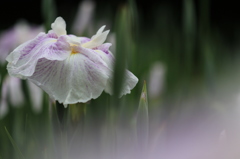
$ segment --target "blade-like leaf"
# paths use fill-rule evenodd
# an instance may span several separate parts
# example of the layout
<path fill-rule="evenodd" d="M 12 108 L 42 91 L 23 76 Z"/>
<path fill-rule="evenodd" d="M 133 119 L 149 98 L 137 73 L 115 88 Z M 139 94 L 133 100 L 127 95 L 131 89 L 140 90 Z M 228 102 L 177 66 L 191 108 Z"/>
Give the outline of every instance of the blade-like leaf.
<path fill-rule="evenodd" d="M 46 31 L 50 29 L 51 24 L 54 20 L 56 17 L 56 12 L 55 1 L 53 0 L 42 0 L 42 15 L 45 22 L 45 27 Z"/>
<path fill-rule="evenodd" d="M 127 59 L 127 55 L 131 54 L 132 46 L 131 48 L 130 41 L 131 37 L 130 34 L 130 30 L 129 13 L 129 9 L 127 6 L 123 6 L 117 16 L 116 27 L 116 43 L 117 41 L 115 57 L 116 57 L 114 68 L 113 79 L 113 91 L 114 97 L 118 97 L 115 99 L 118 99 L 120 93 L 123 85 L 126 67 Z M 117 105 L 118 103 L 118 101 L 114 103 Z"/>
<path fill-rule="evenodd" d="M 144 83 L 140 99 L 139 104 L 138 110 L 137 113 L 137 134 L 138 144 L 141 152 L 145 152 L 143 151 L 147 149 L 146 148 L 148 143 L 148 125 L 149 127 L 148 120 L 148 107 L 147 92 L 147 88 L 145 80 Z"/>
<path fill-rule="evenodd" d="M 13 146 L 15 150 L 19 155 L 21 159 L 25 159 L 25 158 L 17 145 L 11 136 L 6 127 L 5 126 L 5 130 L 9 139 Z"/>

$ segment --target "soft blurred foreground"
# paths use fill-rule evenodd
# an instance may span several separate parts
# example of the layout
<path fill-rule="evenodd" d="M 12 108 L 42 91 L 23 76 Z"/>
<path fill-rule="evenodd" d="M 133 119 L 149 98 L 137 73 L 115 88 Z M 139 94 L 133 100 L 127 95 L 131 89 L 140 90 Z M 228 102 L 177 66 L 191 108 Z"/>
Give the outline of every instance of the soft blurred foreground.
<path fill-rule="evenodd" d="M 113 44 L 110 49 L 116 57 L 113 87 L 116 95 L 120 91 L 125 67 L 134 73 L 140 80 L 131 93 L 121 98 L 104 93 L 98 98 L 85 103 L 70 105 L 66 108 L 51 99 L 39 88 L 28 81 L 9 76 L 6 69 L 5 57 L 20 44 L 35 37 L 39 32 L 49 30 L 51 22 L 59 15 L 53 1 L 43 0 L 42 5 L 44 24 L 40 25 L 33 25 L 23 21 L 17 23 L 6 30 L 1 30 L 0 39 L 0 90 L 0 159 L 95 159 L 213 159 L 240 159 L 240 76 L 239 72 L 240 62 L 238 40 L 231 44 L 219 30 L 216 26 L 212 26 L 210 22 L 210 3 L 205 0 L 196 3 L 192 0 L 182 0 L 181 20 L 176 16 L 173 8 L 169 5 L 159 5 L 151 18 L 152 24 L 146 24 L 143 17 L 144 13 L 138 8 L 138 4 L 132 0 L 118 6 L 118 10 L 114 12 L 108 8 L 98 8 L 95 1 L 82 1 L 75 7 L 76 11 L 73 18 L 69 18 L 65 12 L 66 19 L 71 25 L 67 27 L 70 33 L 81 36 L 91 36 L 102 24 L 106 24 L 110 32 L 107 41 Z"/>

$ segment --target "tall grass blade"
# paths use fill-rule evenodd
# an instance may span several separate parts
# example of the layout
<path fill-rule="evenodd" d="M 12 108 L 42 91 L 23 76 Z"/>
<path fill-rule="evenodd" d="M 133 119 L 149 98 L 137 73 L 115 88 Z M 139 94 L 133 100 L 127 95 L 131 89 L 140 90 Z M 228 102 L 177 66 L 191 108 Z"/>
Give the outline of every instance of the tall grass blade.
<path fill-rule="evenodd" d="M 21 159 L 25 159 L 25 158 L 17 145 L 11 136 L 6 127 L 5 126 L 5 130 L 9 139 L 13 146 L 15 150 L 19 155 Z"/>
<path fill-rule="evenodd" d="M 193 67 L 194 57 L 194 52 L 196 41 L 196 18 L 194 6 L 194 1 L 192 0 L 184 0 L 183 3 L 184 1 L 183 7 L 184 5 L 183 16 L 183 24 L 184 40 L 185 38 L 184 44 L 185 60 L 185 67 L 186 75 L 189 77 L 191 74 L 193 70 L 194 66 Z"/>
<path fill-rule="evenodd" d="M 56 17 L 56 9 L 54 0 L 42 0 L 42 15 L 45 23 L 44 26 L 45 24 L 45 28 L 46 32 L 48 30 L 50 30 L 51 24 L 53 22 Z"/>
<path fill-rule="evenodd" d="M 148 108 L 147 92 L 147 88 L 145 80 L 144 83 L 140 99 L 139 104 L 138 110 L 137 113 L 137 139 L 139 147 L 139 151 L 145 154 L 144 152 L 146 152 L 148 144 L 148 133 L 149 125 Z"/>
<path fill-rule="evenodd" d="M 120 11 L 116 19 L 117 19 L 116 24 L 116 39 L 117 43 L 116 48 L 116 56 L 115 54 L 116 59 L 114 68 L 113 83 L 113 93 L 115 97 L 118 97 L 121 91 L 122 86 L 124 79 L 127 59 L 127 55 L 131 53 L 130 38 L 130 34 L 129 19 L 128 14 L 129 16 L 129 10 L 127 6 L 123 6 Z"/>

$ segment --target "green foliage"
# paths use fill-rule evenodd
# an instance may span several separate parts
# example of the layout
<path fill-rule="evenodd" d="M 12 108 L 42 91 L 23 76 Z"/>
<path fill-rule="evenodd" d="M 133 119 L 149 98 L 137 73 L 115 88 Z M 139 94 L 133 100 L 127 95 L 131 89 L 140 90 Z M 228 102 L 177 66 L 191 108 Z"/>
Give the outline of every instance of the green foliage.
<path fill-rule="evenodd" d="M 41 6 L 42 12 L 42 16 L 45 22 L 45 29 L 46 31 L 50 29 L 51 29 L 51 23 L 53 23 L 53 22 L 56 17 L 57 13 L 56 14 L 55 1 L 53 0 L 42 0 L 42 8 Z"/>
<path fill-rule="evenodd" d="M 114 94 L 117 98 L 119 96 L 122 86 L 125 74 L 126 64 L 127 55 L 131 54 L 131 44 L 130 46 L 131 41 L 130 30 L 129 11 L 127 7 L 125 6 L 123 7 L 122 7 L 116 19 L 117 20 L 116 25 L 116 40 L 118 44 L 116 47 L 116 54 L 115 56 L 116 58 L 114 70 L 114 75 L 113 86 Z"/>
<path fill-rule="evenodd" d="M 140 148 L 140 152 L 145 152 L 148 146 L 148 133 L 149 125 L 148 108 L 148 103 L 147 88 L 145 80 L 143 86 L 143 87 L 141 95 L 139 102 L 139 104 L 137 112 L 137 138 L 138 144 Z"/>
<path fill-rule="evenodd" d="M 65 109 L 62 104 L 53 102 L 45 93 L 43 98 L 42 111 L 38 113 L 32 112 L 30 97 L 25 80 L 21 83 L 24 91 L 25 103 L 19 108 L 12 107 L 9 102 L 9 113 L 0 122 L 0 158 L 24 158 L 45 159 L 86 158 L 96 158 L 101 159 L 123 157 L 134 158 L 135 152 L 139 153 L 139 158 L 144 158 L 147 152 L 151 152 L 149 147 L 162 144 L 162 140 L 158 140 L 166 123 L 177 121 L 178 117 L 191 115 L 207 107 L 206 110 L 213 110 L 217 113 L 224 111 L 215 100 L 219 90 L 224 93 L 219 96 L 223 97 L 230 92 L 230 88 L 237 92 L 239 87 L 236 87 L 232 84 L 224 85 L 226 71 L 234 84 L 239 82 L 239 75 L 234 74 L 239 67 L 239 61 L 228 56 L 228 52 L 233 51 L 221 40 L 222 36 L 210 25 L 209 14 L 209 2 L 205 0 L 200 2 L 200 8 L 196 8 L 195 0 L 183 0 L 183 10 L 180 25 L 172 9 L 168 6 L 157 6 L 152 17 L 152 23 L 146 23 L 138 12 L 136 1 L 131 0 L 126 4 L 120 6 L 114 21 L 110 21 L 111 31 L 116 33 L 116 52 L 114 52 L 116 59 L 114 67 L 113 84 L 114 97 L 104 93 L 99 98 L 83 104 L 70 105 Z M 166 69 L 165 81 L 164 85 L 165 89 L 154 101 L 147 91 L 147 85 L 152 64 L 158 61 L 162 62 Z M 129 95 L 119 98 L 120 93 L 124 79 L 126 69 L 131 70 L 139 79 L 139 83 Z M 42 12 L 46 30 L 49 30 L 51 24 L 57 15 L 54 0 L 42 0 Z M 2 86 L 3 80 L 7 73 L 5 64 L 0 71 L 0 89 Z M 102 19 L 96 19 L 95 24 L 102 23 Z M 105 14 L 105 18 L 109 20 L 112 16 Z M 234 65 L 236 70 L 231 70 Z M 5 139 L 7 134 L 9 140 Z"/>
<path fill-rule="evenodd" d="M 25 158 L 22 153 L 21 151 L 14 140 L 13 139 L 9 133 L 6 127 L 5 126 L 5 130 L 8 137 L 12 145 L 17 153 L 21 159 L 25 159 Z"/>

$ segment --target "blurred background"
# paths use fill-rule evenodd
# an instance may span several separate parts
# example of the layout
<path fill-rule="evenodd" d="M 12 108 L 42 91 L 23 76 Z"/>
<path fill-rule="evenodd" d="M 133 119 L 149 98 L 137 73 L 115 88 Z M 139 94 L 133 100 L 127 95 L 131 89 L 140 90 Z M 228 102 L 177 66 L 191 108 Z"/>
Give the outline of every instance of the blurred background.
<path fill-rule="evenodd" d="M 84 0 L 35 0 L 9 1 L 3 0 L 0 7 L 1 22 L 0 29 L 0 61 L 1 67 L 0 86 L 1 90 L 0 121 L 0 159 L 13 158 L 117 158 L 183 159 L 214 158 L 232 159 L 239 158 L 240 135 L 240 62 L 240 22 L 239 17 L 240 13 L 237 1 L 211 0 L 170 0 L 148 1 L 138 0 L 120 1 L 100 0 L 96 1 Z M 110 31 L 107 41 L 114 45 L 110 48 L 116 58 L 116 65 L 127 68 L 139 78 L 139 82 L 130 94 L 118 100 L 105 93 L 97 99 L 85 104 L 79 104 L 59 111 L 56 104 L 52 101 L 38 88 L 29 82 L 9 77 L 6 70 L 6 56 L 15 48 L 22 43 L 35 37 L 39 32 L 49 30 L 51 24 L 57 16 L 62 16 L 66 21 L 68 34 L 91 37 L 104 24 Z M 67 120 L 60 118 L 68 113 Z M 121 72 L 114 75 L 121 78 Z M 142 88 L 146 80 L 146 90 Z M 116 90 L 121 88 L 114 86 Z"/>

